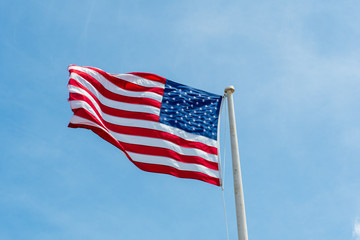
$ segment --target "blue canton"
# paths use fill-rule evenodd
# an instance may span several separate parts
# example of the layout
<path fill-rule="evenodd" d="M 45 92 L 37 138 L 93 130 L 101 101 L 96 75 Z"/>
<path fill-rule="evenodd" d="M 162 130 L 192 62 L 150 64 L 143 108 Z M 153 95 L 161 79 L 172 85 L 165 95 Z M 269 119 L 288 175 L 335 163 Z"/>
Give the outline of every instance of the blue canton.
<path fill-rule="evenodd" d="M 159 122 L 170 126 L 175 127 L 194 134 L 205 136 L 212 139 L 217 140 L 217 131 L 219 114 L 222 96 L 196 89 L 168 80 L 166 80 L 162 103 L 161 106 Z"/>

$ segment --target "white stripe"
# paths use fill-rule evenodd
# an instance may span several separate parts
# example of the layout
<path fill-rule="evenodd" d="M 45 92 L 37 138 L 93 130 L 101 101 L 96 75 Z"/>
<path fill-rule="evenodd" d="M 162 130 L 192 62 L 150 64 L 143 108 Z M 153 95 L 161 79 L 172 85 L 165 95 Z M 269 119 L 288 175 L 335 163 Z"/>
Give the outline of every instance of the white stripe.
<path fill-rule="evenodd" d="M 109 132 L 107 129 L 97 123 L 81 117 L 76 115 L 73 115 L 71 119 L 70 118 L 70 123 L 77 124 L 87 125 L 90 126 L 98 128 L 108 133 L 108 136 L 115 140 L 116 141 L 117 141 Z"/>
<path fill-rule="evenodd" d="M 125 110 L 133 112 L 137 112 L 148 113 L 158 115 L 160 114 L 160 109 L 152 106 L 137 104 L 125 103 L 112 100 L 107 98 L 102 95 L 90 84 L 87 88 L 90 92 L 94 94 L 97 99 L 103 104 L 109 107 L 121 110 Z M 94 99 L 92 98 L 90 94 L 83 89 L 72 85 L 68 85 L 69 91 L 71 93 L 78 93 L 83 95 L 89 98 L 93 104 L 94 104 L 98 105 Z M 97 109 L 99 110 L 100 109 L 97 105 Z"/>
<path fill-rule="evenodd" d="M 80 124 L 87 125 L 99 128 L 102 130 L 108 132 L 106 133 L 110 133 L 105 128 L 101 126 L 97 123 L 81 117 L 76 115 L 73 115 L 70 120 L 70 123 L 76 124 Z"/>
<path fill-rule="evenodd" d="M 132 83 L 146 87 L 154 87 L 165 88 L 165 85 L 162 83 L 154 81 L 149 80 L 132 74 L 110 74 L 115 77 Z"/>
<path fill-rule="evenodd" d="M 140 154 L 139 154 L 126 151 L 129 154 L 133 161 L 137 162 L 168 166 L 173 167 L 180 170 L 187 171 L 199 172 L 215 178 L 219 178 L 219 174 L 218 171 L 210 169 L 201 165 L 181 162 L 165 157 Z"/>
<path fill-rule="evenodd" d="M 147 137 L 139 136 L 124 134 L 117 133 L 109 130 L 110 133 L 118 140 L 125 143 L 141 145 L 153 147 L 158 147 L 168 149 L 176 152 L 182 155 L 189 156 L 197 156 L 207 160 L 213 162 L 217 163 L 218 161 L 217 155 L 212 154 L 205 152 L 202 150 L 196 148 L 184 147 L 178 145 L 169 141 L 162 139 Z"/>
<path fill-rule="evenodd" d="M 91 76 L 97 80 L 108 90 L 116 94 L 121 95 L 132 97 L 143 97 L 153 99 L 160 102 L 162 101 L 162 95 L 152 92 L 147 91 L 143 92 L 125 90 L 115 85 L 108 80 L 100 74 L 92 69 L 79 67 L 77 66 L 72 66 L 68 68 L 70 69 L 68 70 L 72 69 L 80 71 L 85 73 Z M 77 76 L 79 75 L 73 72 L 70 74 L 70 78 L 73 78 L 73 76 Z M 82 76 L 81 79 L 77 78 L 76 80 L 81 83 L 82 79 Z M 164 88 L 164 84 L 162 84 L 162 88 Z"/>
<path fill-rule="evenodd" d="M 86 110 L 97 119 L 102 123 L 104 122 L 102 120 L 94 110 L 87 102 L 79 100 L 71 100 L 73 101 L 69 101 L 71 109 L 77 109 L 81 108 Z"/>

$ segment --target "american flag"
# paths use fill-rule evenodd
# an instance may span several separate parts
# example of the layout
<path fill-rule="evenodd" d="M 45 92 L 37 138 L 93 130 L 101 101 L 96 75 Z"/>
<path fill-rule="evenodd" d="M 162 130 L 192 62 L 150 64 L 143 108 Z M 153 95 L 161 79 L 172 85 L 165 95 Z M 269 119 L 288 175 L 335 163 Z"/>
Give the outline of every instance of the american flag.
<path fill-rule="evenodd" d="M 69 88 L 69 103 L 74 114 L 70 120 L 69 127 L 90 129 L 104 139 L 122 150 L 131 162 L 144 171 L 169 174 L 182 178 L 196 179 L 220 186 L 220 178 L 218 150 L 218 125 L 222 96 L 210 93 L 183 85 L 154 74 L 137 72 L 126 74 L 113 74 L 107 73 L 97 68 L 72 65 L 68 69 L 70 73 Z"/>

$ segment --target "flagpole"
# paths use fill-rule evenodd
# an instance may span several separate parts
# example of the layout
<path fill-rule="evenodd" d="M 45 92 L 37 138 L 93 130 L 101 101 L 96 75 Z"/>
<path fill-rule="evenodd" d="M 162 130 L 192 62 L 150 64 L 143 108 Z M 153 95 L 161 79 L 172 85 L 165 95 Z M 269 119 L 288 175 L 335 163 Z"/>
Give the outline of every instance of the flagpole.
<path fill-rule="evenodd" d="M 241 173 L 240 160 L 238 148 L 237 134 L 236 127 L 234 108 L 233 99 L 232 95 L 235 90 L 233 86 L 228 86 L 225 90 L 226 95 L 228 99 L 229 123 L 230 127 L 231 145 L 232 157 L 233 171 L 234 187 L 234 191 L 236 207 L 237 224 L 238 234 L 238 240 L 248 240 L 248 236 L 247 229 L 245 209 L 243 189 Z"/>

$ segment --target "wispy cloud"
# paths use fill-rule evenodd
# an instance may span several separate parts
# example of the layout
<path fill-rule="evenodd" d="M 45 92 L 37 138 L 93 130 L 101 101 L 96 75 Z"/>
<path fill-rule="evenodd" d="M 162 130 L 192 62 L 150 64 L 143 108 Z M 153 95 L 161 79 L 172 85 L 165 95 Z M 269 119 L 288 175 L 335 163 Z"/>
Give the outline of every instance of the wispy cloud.
<path fill-rule="evenodd" d="M 91 3 L 90 8 L 88 12 L 86 20 L 83 31 L 83 38 L 86 39 L 87 39 L 89 27 L 90 26 L 90 22 L 91 22 L 95 6 L 95 1 L 91 1 L 93 2 Z"/>
<path fill-rule="evenodd" d="M 360 218 L 356 218 L 354 225 L 353 234 L 354 239 L 356 240 L 360 240 Z"/>

